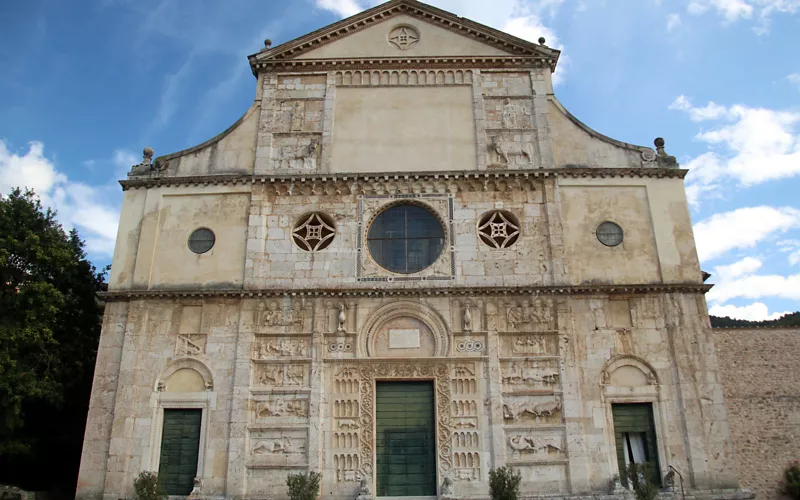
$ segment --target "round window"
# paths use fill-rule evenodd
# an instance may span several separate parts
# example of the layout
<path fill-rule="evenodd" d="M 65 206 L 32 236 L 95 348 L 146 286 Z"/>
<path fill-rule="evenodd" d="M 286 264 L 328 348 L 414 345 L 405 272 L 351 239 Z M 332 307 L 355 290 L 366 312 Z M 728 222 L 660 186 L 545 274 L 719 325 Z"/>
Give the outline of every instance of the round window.
<path fill-rule="evenodd" d="M 623 231 L 620 226 L 612 222 L 606 221 L 599 225 L 596 231 L 597 239 L 603 244 L 610 247 L 616 246 L 622 243 L 623 239 Z"/>
<path fill-rule="evenodd" d="M 188 246 L 191 251 L 197 254 L 202 254 L 208 252 L 215 245 L 215 235 L 210 229 L 204 228 L 198 228 L 190 236 L 188 242 Z"/>
<path fill-rule="evenodd" d="M 327 215 L 322 213 L 314 212 L 302 218 L 295 227 L 292 234 L 295 243 L 302 249 L 308 251 L 315 251 L 324 249 L 331 244 L 335 235 L 335 229 L 333 220 Z"/>
<path fill-rule="evenodd" d="M 509 247 L 517 241 L 520 233 L 520 225 L 514 215 L 509 212 L 501 210 L 497 210 L 486 213 L 482 216 L 478 225 L 478 235 L 483 242 L 490 247 L 500 249 Z"/>
<path fill-rule="evenodd" d="M 389 271 L 405 274 L 416 273 L 426 268 L 436 261 L 443 249 L 445 240 L 445 232 L 439 219 L 428 210 L 420 206 L 409 204 L 399 204 L 391 207 L 380 213 L 373 221 L 368 231 L 367 242 L 370 253 L 376 262 Z"/>

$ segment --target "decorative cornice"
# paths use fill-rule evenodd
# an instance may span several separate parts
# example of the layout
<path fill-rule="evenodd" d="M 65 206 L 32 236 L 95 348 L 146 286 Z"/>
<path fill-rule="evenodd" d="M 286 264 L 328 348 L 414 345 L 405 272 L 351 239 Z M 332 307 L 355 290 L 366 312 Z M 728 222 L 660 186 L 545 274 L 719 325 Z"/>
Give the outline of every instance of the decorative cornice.
<path fill-rule="evenodd" d="M 360 58 L 302 59 L 276 60 L 267 60 L 252 63 L 254 71 L 287 72 L 314 72 L 339 70 L 410 69 L 525 69 L 551 67 L 551 61 L 544 57 L 502 56 L 476 57 L 454 56 L 439 56 L 435 57 Z"/>
<path fill-rule="evenodd" d="M 103 292 L 99 295 L 107 302 L 155 299 L 203 298 L 254 298 L 282 296 L 290 296 L 314 298 L 319 297 L 416 297 L 439 296 L 511 296 L 526 295 L 549 296 L 590 295 L 634 295 L 660 293 L 695 293 L 704 294 L 710 290 L 713 285 L 690 283 L 675 284 L 590 285 L 507 287 L 485 287 L 463 286 L 423 287 L 416 285 L 406 288 L 384 288 L 378 289 L 373 286 L 357 288 L 357 284 L 348 289 L 339 288 L 335 289 L 294 289 L 223 290 L 182 289 L 178 290 L 123 290 Z"/>
<path fill-rule="evenodd" d="M 123 189 L 151 188 L 175 186 L 194 186 L 252 184 L 268 185 L 279 193 L 288 195 L 297 194 L 374 194 L 428 192 L 440 193 L 487 191 L 509 191 L 533 189 L 535 180 L 553 177 L 580 178 L 684 178 L 689 170 L 672 168 L 577 168 L 567 168 L 501 171 L 462 171 L 308 174 L 286 174 L 256 175 L 238 174 L 176 177 L 159 176 L 135 178 L 119 181 Z"/>
<path fill-rule="evenodd" d="M 248 57 L 254 74 L 266 67 L 261 65 L 269 61 L 286 61 L 401 15 L 408 15 L 438 27 L 496 48 L 514 55 L 530 56 L 547 61 L 547 66 L 554 71 L 561 52 L 543 45 L 538 45 L 470 20 L 420 2 L 405 0 L 397 0 L 378 6 L 275 47 L 266 49 Z"/>

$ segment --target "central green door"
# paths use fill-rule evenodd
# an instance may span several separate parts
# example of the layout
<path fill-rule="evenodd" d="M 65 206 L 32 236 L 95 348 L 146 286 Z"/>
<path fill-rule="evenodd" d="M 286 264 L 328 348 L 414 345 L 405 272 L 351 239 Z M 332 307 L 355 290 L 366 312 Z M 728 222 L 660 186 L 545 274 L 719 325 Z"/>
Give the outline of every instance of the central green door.
<path fill-rule="evenodd" d="M 193 482 L 197 472 L 202 414 L 202 409 L 165 409 L 164 414 L 160 461 L 158 479 L 165 492 L 170 495 L 187 495 L 193 490 Z"/>
<path fill-rule="evenodd" d="M 376 436 L 377 496 L 436 496 L 435 420 L 434 413 L 434 391 L 433 382 L 376 382 Z"/>

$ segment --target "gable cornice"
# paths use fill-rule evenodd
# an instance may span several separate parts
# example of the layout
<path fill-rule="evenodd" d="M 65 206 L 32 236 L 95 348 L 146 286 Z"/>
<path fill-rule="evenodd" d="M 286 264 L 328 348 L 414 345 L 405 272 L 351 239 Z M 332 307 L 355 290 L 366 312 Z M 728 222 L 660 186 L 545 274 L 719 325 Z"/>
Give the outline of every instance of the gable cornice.
<path fill-rule="evenodd" d="M 552 72 L 555 70 L 560 53 L 558 50 L 526 41 L 503 32 L 415 0 L 393 0 L 360 13 L 275 47 L 263 50 L 248 57 L 254 76 L 261 69 L 270 68 L 276 65 L 276 61 L 286 61 L 400 15 L 408 15 L 455 33 L 507 52 L 512 56 L 519 56 L 546 61 Z"/>

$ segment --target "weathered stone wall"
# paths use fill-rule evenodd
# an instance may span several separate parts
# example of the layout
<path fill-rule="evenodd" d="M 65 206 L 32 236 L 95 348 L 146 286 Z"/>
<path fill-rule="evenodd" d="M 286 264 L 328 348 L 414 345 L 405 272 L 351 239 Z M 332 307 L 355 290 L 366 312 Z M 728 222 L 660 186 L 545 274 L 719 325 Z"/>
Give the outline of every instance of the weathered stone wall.
<path fill-rule="evenodd" d="M 713 329 L 720 364 L 726 402 L 741 486 L 755 491 L 759 499 L 786 498 L 780 493 L 784 469 L 790 461 L 800 459 L 800 369 L 797 364 L 800 351 L 800 327 L 779 329 L 763 328 L 719 328 Z"/>

